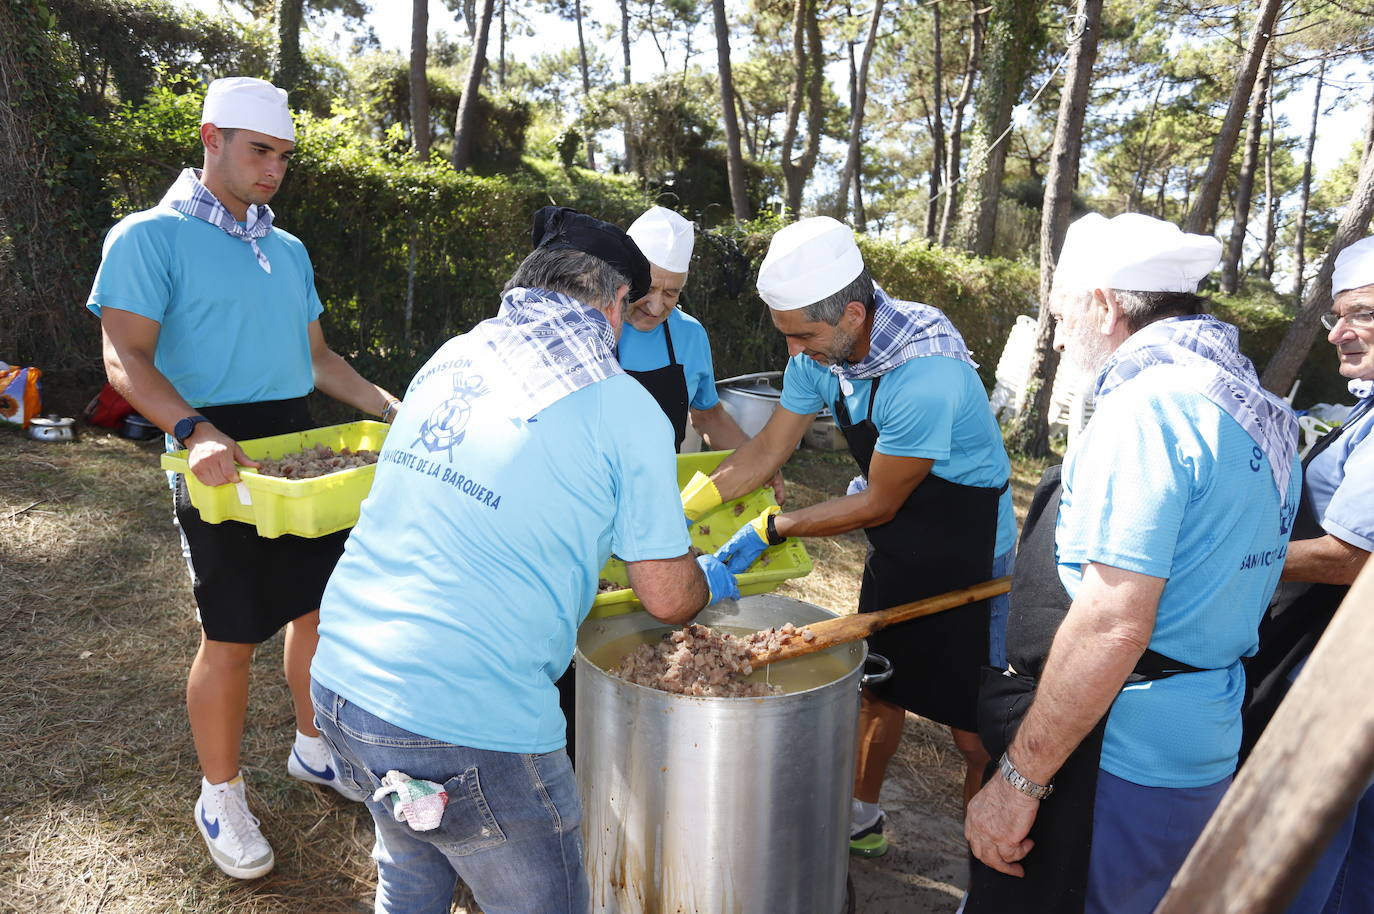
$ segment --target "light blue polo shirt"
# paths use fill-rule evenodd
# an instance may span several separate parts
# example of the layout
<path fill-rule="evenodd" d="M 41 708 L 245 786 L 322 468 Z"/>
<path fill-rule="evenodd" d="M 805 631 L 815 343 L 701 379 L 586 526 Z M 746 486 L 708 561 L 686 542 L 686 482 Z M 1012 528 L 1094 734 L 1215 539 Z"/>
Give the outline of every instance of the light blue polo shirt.
<path fill-rule="evenodd" d="M 257 243 L 273 268 L 270 274 L 259 267 L 250 245 L 199 219 L 162 205 L 123 218 L 106 236 L 102 261 L 86 306 L 98 316 L 107 307 L 139 314 L 161 324 L 153 364 L 192 406 L 199 407 L 293 398 L 307 395 L 314 387 L 307 327 L 324 311 L 314 286 L 313 269 L 303 244 L 294 236 L 275 227 Z"/>
<path fill-rule="evenodd" d="M 619 361 L 624 369 L 634 371 L 648 371 L 665 367 L 668 363 L 664 326 L 669 325 L 676 359 L 683 367 L 688 391 L 689 404 L 692 409 L 706 410 L 715 406 L 719 401 L 716 389 L 711 349 L 705 327 L 695 318 L 675 307 L 665 322 L 647 332 L 640 331 L 625 322 L 619 342 Z"/>
<path fill-rule="evenodd" d="M 690 544 L 682 518 L 671 426 L 651 396 L 633 379 L 622 373 L 569 394 L 526 421 L 500 405 L 509 378 L 499 365 L 474 360 L 462 336 L 447 342 L 415 376 L 384 446 L 371 492 L 322 599 L 319 645 L 311 672 L 322 684 L 392 724 L 430 738 L 469 747 L 521 753 L 549 752 L 564 746 L 566 726 L 554 683 L 570 664 L 576 631 L 595 599 L 599 571 L 613 552 L 629 562 L 685 555 Z"/>
<path fill-rule="evenodd" d="M 1351 545 L 1374 553 L 1374 433 L 1374 409 L 1361 416 L 1307 466 L 1304 483 L 1312 499 L 1317 516 L 1326 532 Z"/>
<path fill-rule="evenodd" d="M 1282 570 L 1301 485 L 1301 468 L 1295 457 L 1285 509 L 1281 508 L 1267 458 L 1243 428 L 1218 406 L 1194 390 L 1185 374 L 1165 367 L 1148 369 L 1101 401 L 1085 431 L 1066 457 L 1056 541 L 1060 577 L 1071 598 L 1078 593 L 1085 561 L 1166 579 L 1149 647 L 1163 655 L 1205 670 L 1125 687 L 1109 714 L 1100 768 L 1140 786 L 1188 788 L 1215 784 L 1234 772 L 1241 735 L 1240 712 L 1246 679 L 1239 659 L 1257 650 L 1257 630 Z"/>
<path fill-rule="evenodd" d="M 942 479 L 963 485 L 999 488 L 1008 481 L 1011 467 L 988 398 L 975 369 L 962 360 L 940 355 L 913 358 L 882 375 L 872 419 L 880 434 L 874 450 L 890 456 L 932 459 L 931 473 Z M 839 378 L 810 358 L 800 354 L 788 360 L 780 406 L 803 416 L 834 405 L 840 394 Z M 1000 498 L 995 556 L 1015 549 L 1016 524 L 1009 487 Z M 871 380 L 852 381 L 853 393 L 845 396 L 846 406 L 856 424 L 868 416 Z"/>

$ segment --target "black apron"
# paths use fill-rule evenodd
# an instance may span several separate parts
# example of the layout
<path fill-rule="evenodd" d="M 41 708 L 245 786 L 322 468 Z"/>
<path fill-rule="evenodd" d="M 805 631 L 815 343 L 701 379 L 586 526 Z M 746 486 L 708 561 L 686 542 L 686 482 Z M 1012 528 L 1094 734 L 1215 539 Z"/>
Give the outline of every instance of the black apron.
<path fill-rule="evenodd" d="M 859 612 L 873 612 L 990 580 L 996 542 L 999 500 L 1007 485 L 998 488 L 961 485 L 929 474 L 916 487 L 890 522 L 864 529 L 870 543 L 859 599 Z M 875 696 L 934 721 L 968 731 L 976 730 L 979 671 L 987 661 L 989 645 L 989 601 L 982 601 L 887 627 L 868 637 L 869 649 L 893 661 L 893 675 L 887 682 L 870 688 Z M 836 422 L 848 442 L 850 453 L 867 477 L 879 433 L 871 418 L 882 377 L 872 379 L 867 418 L 853 423 L 842 391 L 833 407 Z"/>
<path fill-rule="evenodd" d="M 308 538 L 288 534 L 271 539 L 258 536 L 255 526 L 232 520 L 212 525 L 202 520 L 199 511 L 190 504 L 183 474 L 177 474 L 174 502 L 176 516 L 190 549 L 194 573 L 193 590 L 207 639 L 238 643 L 263 643 L 288 622 L 319 608 L 323 591 L 351 531 L 347 529 L 320 537 Z M 210 420 L 222 433 L 237 441 L 304 431 L 315 427 L 304 397 L 292 399 L 200 408 L 196 411 Z"/>
<path fill-rule="evenodd" d="M 1059 577 L 1054 541 L 1061 491 L 1061 466 L 1047 468 L 1032 499 L 1020 539 L 1011 594 L 1007 634 L 1007 661 L 1015 673 L 984 667 L 979 704 L 979 734 L 993 761 L 984 778 L 997 776 L 997 761 L 1006 751 L 1035 696 L 1035 689 L 1056 633 L 1071 603 Z M 1053 793 L 1042 801 L 1029 836 L 1036 845 L 1023 861 L 1025 877 L 1006 876 L 971 856 L 971 879 L 965 914 L 1081 914 L 1085 904 L 1098 767 L 1107 719 L 1106 713 L 1055 774 Z M 1130 683 L 1159 679 L 1199 669 L 1147 649 L 1126 681 Z"/>
<path fill-rule="evenodd" d="M 663 324 L 668 363 L 661 368 L 643 371 L 625 370 L 627 374 L 634 378 L 651 394 L 673 426 L 674 433 L 675 451 L 680 451 L 685 435 L 689 412 L 689 396 L 684 367 L 677 361 L 669 327 L 669 321 L 665 320 Z"/>
<path fill-rule="evenodd" d="M 1290 688 L 1292 671 L 1311 653 L 1348 591 L 1349 586 L 1290 581 L 1280 583 L 1260 627 L 1258 652 L 1246 661 L 1247 701 L 1243 716 L 1244 729 L 1240 758 L 1243 763 Z M 1310 490 L 1304 485 L 1290 540 L 1298 541 L 1326 536 L 1312 500 Z M 1365 398 L 1341 425 L 1322 437 L 1307 454 L 1302 463 L 1305 478 L 1308 465 L 1374 406 L 1374 398 Z"/>

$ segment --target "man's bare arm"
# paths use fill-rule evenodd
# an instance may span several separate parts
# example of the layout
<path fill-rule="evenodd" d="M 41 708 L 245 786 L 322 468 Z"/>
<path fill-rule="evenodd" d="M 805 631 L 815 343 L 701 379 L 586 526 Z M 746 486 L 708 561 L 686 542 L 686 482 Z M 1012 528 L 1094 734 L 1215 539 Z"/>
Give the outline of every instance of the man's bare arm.
<path fill-rule="evenodd" d="M 769 481 L 793 453 L 816 414 L 797 414 L 778 405 L 761 431 L 742 445 L 711 474 L 711 479 L 720 493 L 722 501 L 728 501 L 753 491 Z"/>
<path fill-rule="evenodd" d="M 714 407 L 704 410 L 690 409 L 690 418 L 693 428 L 701 435 L 712 450 L 735 450 L 749 440 L 749 436 L 741 428 L 719 400 Z M 769 482 L 774 491 L 776 501 L 780 505 L 786 501 L 785 486 L 781 473 L 776 471 Z"/>
<path fill-rule="evenodd" d="M 709 589 L 700 567 L 691 554 L 669 559 L 626 562 L 630 586 L 650 614 L 661 621 L 676 625 L 688 623 L 705 606 L 709 598 Z"/>
<path fill-rule="evenodd" d="M 1078 594 L 1056 634 L 1033 703 L 1007 753 L 1018 772 L 1036 784 L 1048 784 L 1070 754 L 1107 711 L 1150 640 L 1165 580 L 1094 563 L 1086 565 Z M 1027 836 L 1038 813 L 1039 801 L 1020 792 L 1000 776 L 994 776 L 969 804 L 964 830 L 972 851 L 985 864 L 1009 875 L 1024 876 L 1021 862 L 1034 844 Z"/>
<path fill-rule="evenodd" d="M 1151 640 L 1159 599 L 1167 580 L 1090 562 L 1084 569 L 1079 592 L 1054 639 L 1034 700 L 1009 751 L 1019 771 L 1036 783 L 1047 784 L 1064 761 L 1104 715 Z"/>
<path fill-rule="evenodd" d="M 821 536 L 838 534 L 886 523 L 892 519 L 913 491 L 928 475 L 933 463 L 931 459 L 893 456 L 875 452 L 870 463 L 869 485 L 862 491 L 777 516 L 774 527 L 781 536 Z"/>
<path fill-rule="evenodd" d="M 1290 542 L 1281 577 L 1285 580 L 1343 585 L 1351 585 L 1371 553 L 1329 534 L 1317 538 Z"/>
<path fill-rule="evenodd" d="M 393 396 L 384 389 L 366 380 L 344 359 L 332 350 L 326 343 L 318 320 L 309 323 L 308 331 L 313 373 L 315 386 L 322 392 L 363 412 L 378 416 L 382 415 Z"/>
<path fill-rule="evenodd" d="M 177 421 L 195 414 L 194 410 L 155 366 L 154 355 L 160 331 L 159 323 L 141 315 L 107 307 L 101 313 L 103 358 L 110 383 L 139 413 L 171 435 Z M 246 456 L 235 441 L 222 433 L 208 421 L 196 425 L 185 443 L 189 449 L 188 460 L 192 473 L 205 485 L 217 485 L 239 481 L 236 465 L 257 467 L 257 463 Z"/>

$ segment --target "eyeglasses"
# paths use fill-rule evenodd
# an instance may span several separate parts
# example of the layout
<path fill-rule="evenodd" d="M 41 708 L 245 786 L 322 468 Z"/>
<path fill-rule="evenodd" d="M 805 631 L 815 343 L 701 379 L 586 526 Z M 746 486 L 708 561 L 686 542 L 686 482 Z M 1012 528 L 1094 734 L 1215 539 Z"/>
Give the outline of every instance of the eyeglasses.
<path fill-rule="evenodd" d="M 1374 310 L 1360 310 L 1341 315 L 1334 312 L 1328 312 L 1322 315 L 1320 319 L 1323 326 L 1328 330 L 1334 330 L 1338 324 L 1343 321 L 1352 327 L 1366 328 L 1374 327 Z"/>

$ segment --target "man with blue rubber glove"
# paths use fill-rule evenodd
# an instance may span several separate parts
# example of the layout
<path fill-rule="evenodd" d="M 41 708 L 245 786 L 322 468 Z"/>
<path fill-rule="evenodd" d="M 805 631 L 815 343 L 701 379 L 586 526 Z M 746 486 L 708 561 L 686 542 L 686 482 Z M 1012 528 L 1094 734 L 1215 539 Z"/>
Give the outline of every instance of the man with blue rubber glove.
<path fill-rule="evenodd" d="M 735 573 L 743 572 L 788 536 L 827 536 L 862 529 L 872 546 L 865 565 L 858 610 L 876 611 L 1001 576 L 1015 543 L 1015 522 L 1007 485 L 1011 468 L 975 365 L 955 326 L 936 308 L 890 296 L 872 281 L 850 228 L 826 216 L 787 225 L 773 236 L 757 283 L 774 325 L 787 340 L 789 355 L 781 401 L 764 428 L 708 476 L 698 473 L 680 493 L 684 515 L 696 519 L 764 483 L 791 455 L 819 410 L 830 407 L 868 484 L 844 496 L 785 513 L 774 507 L 749 520 L 716 554 Z M 863 690 L 854 804 L 851 817 L 851 852 L 876 857 L 887 850 L 878 800 L 887 765 L 898 746 L 907 710 L 947 725 L 966 763 L 965 797 L 976 792 L 988 757 L 975 730 L 979 669 L 990 660 L 993 631 L 987 602 L 888 627 L 868 640 L 871 649 L 892 659 L 898 672 L 886 684 Z"/>
<path fill-rule="evenodd" d="M 581 811 L 555 682 L 570 664 L 578 628 L 596 597 L 599 570 L 613 553 L 625 561 L 630 585 L 650 615 L 669 624 L 687 623 L 707 602 L 737 596 L 733 575 L 715 556 L 692 557 L 681 518 L 670 424 L 647 391 L 623 371 L 613 352 L 628 301 L 642 297 L 649 284 L 649 264 L 624 230 L 565 208 L 548 207 L 536 214 L 532 251 L 508 283 L 498 314 L 444 344 L 414 378 L 382 452 L 371 493 L 324 596 L 320 645 L 311 670 L 315 716 L 344 778 L 368 793 L 376 832 L 379 912 L 417 914 L 448 912 L 455 881 L 460 875 L 484 911 L 585 912 L 590 902 L 580 833 Z M 395 820 L 387 800 L 392 786 L 420 781 L 443 786 L 449 805 L 433 831 Z"/>
<path fill-rule="evenodd" d="M 744 573 L 770 546 L 781 544 L 784 539 L 777 534 L 775 525 L 777 516 L 781 510 L 778 506 L 771 506 L 741 528 L 714 555 L 734 574 Z"/>

